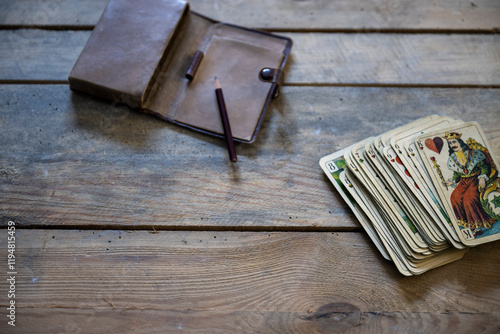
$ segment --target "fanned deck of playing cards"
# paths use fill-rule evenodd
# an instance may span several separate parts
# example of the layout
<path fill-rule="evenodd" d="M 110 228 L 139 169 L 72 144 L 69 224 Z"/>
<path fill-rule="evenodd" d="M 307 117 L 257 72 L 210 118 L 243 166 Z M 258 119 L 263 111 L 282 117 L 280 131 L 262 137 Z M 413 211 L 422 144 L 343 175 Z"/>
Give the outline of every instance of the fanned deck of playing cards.
<path fill-rule="evenodd" d="M 321 159 L 320 166 L 351 209 L 385 259 L 392 260 L 403 275 L 417 275 L 461 258 L 469 247 L 500 239 L 500 181 L 497 167 L 484 134 L 479 125 L 473 121 L 467 123 L 444 116 L 431 115 L 378 136 L 370 138 Z"/>

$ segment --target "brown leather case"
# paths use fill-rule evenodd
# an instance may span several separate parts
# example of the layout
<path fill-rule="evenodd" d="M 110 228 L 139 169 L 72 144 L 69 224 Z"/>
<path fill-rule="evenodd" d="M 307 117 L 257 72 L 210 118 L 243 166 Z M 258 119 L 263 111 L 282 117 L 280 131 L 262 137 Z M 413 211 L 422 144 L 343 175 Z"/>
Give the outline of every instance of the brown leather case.
<path fill-rule="evenodd" d="M 283 68 L 288 57 L 292 43 L 291 39 L 255 30 L 218 22 L 190 11 L 186 1 L 151 0 L 110 0 L 69 76 L 70 88 L 126 104 L 141 111 L 154 114 L 165 120 L 196 130 L 218 136 L 224 135 L 216 100 L 214 78 L 218 77 L 223 90 L 233 136 L 236 141 L 247 142 L 254 141 L 266 110 L 272 98 L 278 94 L 283 75 Z"/>

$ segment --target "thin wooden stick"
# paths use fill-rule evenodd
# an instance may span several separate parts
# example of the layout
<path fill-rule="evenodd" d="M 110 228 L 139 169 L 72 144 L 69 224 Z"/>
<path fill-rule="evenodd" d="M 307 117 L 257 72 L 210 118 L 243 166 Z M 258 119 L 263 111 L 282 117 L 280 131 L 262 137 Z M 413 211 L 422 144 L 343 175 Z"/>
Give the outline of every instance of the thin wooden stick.
<path fill-rule="evenodd" d="M 229 121 L 226 108 L 223 94 L 221 86 L 217 76 L 215 76 L 215 84 L 216 88 L 215 91 L 222 122 L 225 136 L 226 142 L 228 148 L 229 156 L 231 162 L 237 162 L 237 157 L 234 144 Z"/>

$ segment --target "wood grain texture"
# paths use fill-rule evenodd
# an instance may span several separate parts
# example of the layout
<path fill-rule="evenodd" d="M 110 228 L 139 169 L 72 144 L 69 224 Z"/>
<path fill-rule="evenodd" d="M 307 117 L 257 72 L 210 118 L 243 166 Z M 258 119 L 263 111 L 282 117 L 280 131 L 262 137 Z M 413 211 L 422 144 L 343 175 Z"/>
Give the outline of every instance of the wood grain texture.
<path fill-rule="evenodd" d="M 491 35 L 463 34 L 458 35 L 424 34 L 348 34 L 326 33 L 320 34 L 286 33 L 294 42 L 290 59 L 286 69 L 285 84 L 292 85 L 381 85 L 500 86 L 500 35 Z M 7 47 L 0 49 L 1 81 L 50 81 L 65 82 L 74 64 L 90 35 L 89 31 L 54 31 L 21 29 L 21 30 L 0 30 L 0 44 Z"/>
<path fill-rule="evenodd" d="M 500 91 L 496 89 L 426 89 L 347 87 L 284 87 L 282 96 L 273 103 L 255 143 L 237 146 L 239 161 L 236 165 L 227 161 L 227 151 L 223 140 L 194 132 L 108 102 L 70 91 L 66 85 L 2 85 L 0 91 L 0 101 L 3 111 L 0 115 L 0 191 L 2 195 L 0 210 L 3 216 L 15 219 L 23 226 L 80 226 L 132 228 L 182 228 L 235 229 L 356 230 L 360 228 L 350 211 L 323 174 L 317 163 L 321 157 L 357 142 L 430 114 L 447 115 L 468 121 L 479 121 L 491 143 L 493 155 L 500 156 L 500 134 L 499 119 Z"/>
<path fill-rule="evenodd" d="M 327 0 L 303 1 L 263 0 L 255 1 L 233 0 L 190 0 L 191 9 L 218 20 L 246 26 L 268 29 L 301 30 L 421 30 L 494 31 L 500 27 L 500 7 L 497 0 L 477 0 L 473 2 L 464 0 L 422 1 L 399 0 L 353 1 L 345 0 L 332 2 Z M 53 0 L 47 1 L 25 0 L 4 0 L 0 5 L 0 24 L 8 26 L 43 27 L 62 27 L 66 26 L 91 28 L 98 20 L 108 0 Z"/>
<path fill-rule="evenodd" d="M 272 1 L 262 0 L 254 1 L 234 0 L 198 1 L 190 1 L 192 9 L 222 21 L 243 25 L 268 29 L 301 30 L 311 29 L 330 30 L 407 30 L 440 30 L 497 30 L 500 26 L 500 4 L 494 0 L 476 1 L 472 2 L 463 0 L 455 1 L 425 1 L 393 0 L 330 1 L 326 0 L 316 1 Z"/>
<path fill-rule="evenodd" d="M 0 63 L 2 69 L 0 76 L 0 80 L 24 80 L 31 81 L 38 80 L 67 82 L 68 76 L 90 35 L 90 31 L 54 31 L 34 29 L 20 29 L 18 30 L 0 30 Z"/>
<path fill-rule="evenodd" d="M 332 329 L 359 332 L 373 331 L 394 333 L 418 331 L 438 333 L 454 332 L 465 333 L 475 327 L 479 333 L 494 333 L 499 327 L 500 285 L 498 285 L 500 253 L 500 242 L 492 243 L 473 248 L 460 260 L 417 277 L 402 277 L 392 264 L 381 257 L 363 233 L 287 233 L 197 232 L 95 231 L 27 230 L 18 229 L 16 235 L 17 276 L 16 285 L 17 324 L 24 329 L 33 329 L 32 333 L 79 332 L 107 333 L 133 329 L 129 332 L 162 331 L 210 332 L 215 329 L 227 332 L 290 333 L 330 333 Z M 1 255 L 6 258 L 6 236 L 0 239 Z M 6 307 L 6 294 L 0 295 L 0 307 Z M 7 280 L 1 279 L 0 290 L 7 291 Z M 0 329 L 7 329 L 6 321 L 1 321 Z M 5 263 L 0 265 L 6 273 Z"/>
<path fill-rule="evenodd" d="M 82 1 L 76 0 L 50 0 L 46 1 L 28 0 L 14 1 L 8 0 L 0 2 L 0 24 L 6 26 L 22 26 L 27 28 L 38 27 L 73 26 L 82 26 L 91 29 L 96 24 L 105 8 L 108 0 L 86 0 Z"/>
<path fill-rule="evenodd" d="M 457 85 L 461 86 L 474 85 L 500 85 L 500 35 L 454 35 L 424 34 L 328 34 L 285 34 L 295 41 L 285 83 L 296 85 L 300 84 L 373 85 Z"/>
<path fill-rule="evenodd" d="M 181 311 L 104 308 L 81 309 L 61 308 L 40 308 L 23 310 L 18 325 L 32 334 L 73 333 L 85 333 L 89 332 L 97 334 L 118 333 L 149 333 L 153 334 L 176 333 L 209 333 L 234 334 L 238 333 L 279 334 L 285 333 L 314 334 L 343 333 L 347 334 L 360 333 L 373 333 L 396 334 L 404 333 L 467 334 L 473 333 L 482 334 L 497 334 L 500 329 L 500 315 L 496 313 L 471 313 L 450 312 L 444 313 L 378 312 L 364 312 L 354 311 L 343 303 L 332 303 L 315 312 L 229 311 L 225 312 L 189 310 Z M 0 323 L 0 330 L 4 327 Z M 4 329 L 8 332 L 9 328 Z"/>

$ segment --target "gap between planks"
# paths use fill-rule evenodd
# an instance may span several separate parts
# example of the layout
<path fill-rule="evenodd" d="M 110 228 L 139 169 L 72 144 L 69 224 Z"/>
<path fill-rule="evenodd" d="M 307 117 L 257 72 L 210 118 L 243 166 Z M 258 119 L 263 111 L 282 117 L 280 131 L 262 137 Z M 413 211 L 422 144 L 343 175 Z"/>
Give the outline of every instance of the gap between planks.
<path fill-rule="evenodd" d="M 456 35 L 465 34 L 488 35 L 500 34 L 500 28 L 484 29 L 404 29 L 382 28 L 296 28 L 262 28 L 256 27 L 257 30 L 273 33 L 328 33 L 351 34 L 356 34 L 360 33 L 365 34 L 458 34 Z M 93 25 L 84 25 L 80 26 L 76 25 L 33 25 L 11 24 L 0 24 L 0 30 L 18 30 L 25 29 L 55 31 L 92 31 L 95 26 Z"/>
<path fill-rule="evenodd" d="M 7 221 L 15 221 L 17 229 L 36 230 L 74 230 L 78 231 L 83 230 L 115 230 L 138 231 L 146 231 L 153 234 L 162 231 L 175 231 L 198 232 L 273 232 L 294 233 L 298 232 L 305 233 L 360 233 L 364 233 L 364 229 L 355 226 L 351 227 L 347 226 L 238 226 L 194 225 L 190 226 L 186 225 L 120 225 L 113 224 L 91 225 L 82 224 L 74 225 L 41 225 L 38 223 L 24 223 L 15 218 L 3 217 L 0 224 L 0 229 L 7 227 Z"/>
<path fill-rule="evenodd" d="M 319 83 L 295 82 L 293 83 L 285 83 L 281 86 L 296 87 L 358 87 L 391 88 L 447 88 L 452 89 L 456 88 L 471 89 L 499 89 L 500 85 L 488 85 L 466 84 L 410 84 L 388 83 Z M 55 85 L 68 84 L 68 80 L 0 80 L 0 85 Z"/>

